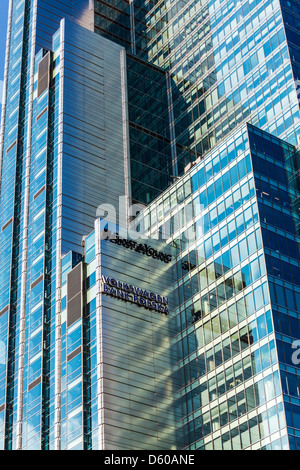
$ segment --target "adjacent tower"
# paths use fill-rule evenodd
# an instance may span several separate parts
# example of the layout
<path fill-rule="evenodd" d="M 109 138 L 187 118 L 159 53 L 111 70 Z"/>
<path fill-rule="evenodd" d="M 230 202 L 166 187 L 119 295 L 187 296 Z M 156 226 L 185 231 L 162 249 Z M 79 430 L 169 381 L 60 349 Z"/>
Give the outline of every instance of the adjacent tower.
<path fill-rule="evenodd" d="M 0 141 L 1 175 L 0 210 L 0 449 L 122 449 L 297 448 L 299 395 L 296 341 L 299 337 L 299 144 L 300 136 L 299 93 L 299 1 L 276 0 L 186 1 L 10 0 Z M 137 214 L 128 210 L 133 202 L 148 205 L 136 218 L 137 241 L 120 235 L 102 240 L 99 220 L 114 218 L 121 232 Z"/>

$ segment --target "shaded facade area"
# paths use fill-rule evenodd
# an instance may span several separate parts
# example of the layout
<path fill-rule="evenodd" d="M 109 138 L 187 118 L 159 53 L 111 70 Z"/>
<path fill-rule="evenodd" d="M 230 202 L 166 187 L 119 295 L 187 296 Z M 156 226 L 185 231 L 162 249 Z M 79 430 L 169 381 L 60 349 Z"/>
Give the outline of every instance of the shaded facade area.
<path fill-rule="evenodd" d="M 62 332 L 64 338 L 62 352 L 62 380 L 65 384 L 66 393 L 62 394 L 62 406 L 67 412 L 63 419 L 62 434 L 62 448 L 73 449 L 79 448 L 115 450 L 127 450 L 176 449 L 182 447 L 181 408 L 175 398 L 178 387 L 177 351 L 174 345 L 174 339 L 178 331 L 173 315 L 176 300 L 173 294 L 174 273 L 170 255 L 170 246 L 156 240 L 145 241 L 153 256 L 143 253 L 145 239 L 125 240 L 114 238 L 116 227 L 110 232 L 103 232 L 103 223 L 98 219 L 95 223 L 95 231 L 86 237 L 84 256 L 80 259 L 74 257 L 74 253 L 70 252 L 62 259 Z"/>

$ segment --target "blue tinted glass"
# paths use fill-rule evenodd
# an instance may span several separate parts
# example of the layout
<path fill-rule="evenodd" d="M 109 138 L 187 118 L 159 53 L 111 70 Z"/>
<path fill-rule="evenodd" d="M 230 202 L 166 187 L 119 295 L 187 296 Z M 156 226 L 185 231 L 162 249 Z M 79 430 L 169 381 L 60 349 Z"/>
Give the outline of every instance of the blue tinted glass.
<path fill-rule="evenodd" d="M 224 191 L 225 193 L 230 187 L 230 180 L 228 172 L 227 172 L 223 175 L 222 176 L 222 180 Z"/>
<path fill-rule="evenodd" d="M 211 184 L 207 189 L 208 202 L 209 206 L 212 202 L 214 202 L 215 199 L 214 184 Z"/>
<path fill-rule="evenodd" d="M 238 188 L 233 194 L 233 198 L 234 210 L 236 210 L 241 206 L 242 202 L 240 189 Z"/>
<path fill-rule="evenodd" d="M 229 164 L 232 160 L 234 160 L 236 155 L 235 152 L 235 148 L 233 142 L 228 148 L 228 160 Z"/>
<path fill-rule="evenodd" d="M 244 286 L 247 286 L 251 284 L 251 278 L 249 265 L 245 265 L 241 270 L 243 283 Z"/>
<path fill-rule="evenodd" d="M 224 227 L 220 230 L 221 247 L 225 246 L 228 242 L 228 237 L 227 226 L 226 226 Z"/>
<path fill-rule="evenodd" d="M 210 211 L 211 228 L 215 227 L 216 226 L 218 222 L 217 213 L 217 208 L 215 208 Z"/>
<path fill-rule="evenodd" d="M 198 184 L 198 180 L 197 173 L 196 173 L 192 176 L 191 180 L 191 184 L 192 192 L 194 192 L 198 189 L 199 185 Z"/>
<path fill-rule="evenodd" d="M 203 217 L 203 232 L 204 234 L 208 232 L 210 228 L 210 224 L 209 213 L 206 213 Z"/>
<path fill-rule="evenodd" d="M 226 216 L 225 208 L 225 204 L 223 201 L 219 204 L 218 204 L 217 208 L 218 216 L 219 223 L 223 220 L 224 220 Z"/>
<path fill-rule="evenodd" d="M 203 189 L 205 190 L 200 193 L 200 204 L 203 205 L 203 208 L 207 207 L 208 202 L 207 199 L 207 194 L 206 189 Z"/>
<path fill-rule="evenodd" d="M 221 246 L 220 243 L 220 239 L 219 232 L 217 232 L 217 233 L 213 235 L 212 239 L 213 247 L 213 251 L 215 252 L 219 250 Z"/>
<path fill-rule="evenodd" d="M 210 257 L 212 253 L 212 243 L 210 238 L 204 242 L 205 252 L 205 254 L 206 258 Z"/>
<path fill-rule="evenodd" d="M 212 162 L 208 163 L 205 167 L 206 182 L 207 182 L 212 178 L 213 174 L 213 172 L 212 163 L 210 163 Z"/>
<path fill-rule="evenodd" d="M 228 271 L 232 266 L 231 263 L 230 253 L 228 249 L 222 256 L 222 260 L 223 268 L 224 272 Z"/>
<path fill-rule="evenodd" d="M 263 307 L 264 303 L 263 294 L 261 286 L 260 286 L 254 290 L 254 297 L 256 310 L 258 310 Z"/>
<path fill-rule="evenodd" d="M 235 245 L 235 246 L 231 248 L 231 253 L 232 265 L 233 267 L 237 265 L 239 262 L 239 256 L 238 245 Z"/>
<path fill-rule="evenodd" d="M 229 241 L 230 241 L 237 237 L 236 236 L 235 222 L 234 220 L 232 221 L 228 224 L 228 233 Z"/>
<path fill-rule="evenodd" d="M 233 204 L 233 200 L 232 195 L 229 195 L 225 200 L 226 216 L 228 217 L 234 210 Z"/>
<path fill-rule="evenodd" d="M 244 240 L 243 240 L 239 242 L 239 246 L 240 260 L 242 261 L 248 257 L 247 243 L 245 238 Z"/>
<path fill-rule="evenodd" d="M 261 315 L 261 316 L 257 318 L 257 325 L 258 329 L 259 339 L 262 339 L 265 335 L 266 337 L 267 331 L 265 319 L 265 316 L 263 315 Z"/>
<path fill-rule="evenodd" d="M 243 214 L 239 214 L 241 215 L 237 216 L 236 220 L 237 234 L 241 234 L 244 230 L 244 219 Z"/>
<path fill-rule="evenodd" d="M 247 173 L 245 161 L 243 158 L 242 160 L 238 162 L 238 169 L 239 179 L 242 179 Z"/>
<path fill-rule="evenodd" d="M 220 153 L 220 162 L 222 170 L 224 168 L 225 168 L 228 162 L 227 157 L 227 151 L 226 149 L 224 150 Z"/>
<path fill-rule="evenodd" d="M 215 188 L 216 198 L 218 198 L 222 195 L 223 191 L 222 184 L 222 179 L 220 178 L 215 181 Z"/>
<path fill-rule="evenodd" d="M 203 167 L 198 170 L 198 175 L 199 187 L 203 186 L 205 183 L 205 168 Z"/>
<path fill-rule="evenodd" d="M 213 161 L 213 171 L 214 175 L 218 173 L 220 170 L 220 166 L 219 157 L 216 157 Z"/>
<path fill-rule="evenodd" d="M 230 170 L 231 186 L 234 186 L 238 181 L 238 176 L 237 167 L 235 164 Z"/>

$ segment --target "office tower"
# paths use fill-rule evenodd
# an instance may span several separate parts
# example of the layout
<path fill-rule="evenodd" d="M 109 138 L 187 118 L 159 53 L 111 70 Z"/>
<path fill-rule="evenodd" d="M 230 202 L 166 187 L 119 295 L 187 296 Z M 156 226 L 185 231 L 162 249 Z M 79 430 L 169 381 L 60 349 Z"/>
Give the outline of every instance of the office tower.
<path fill-rule="evenodd" d="M 123 78 L 122 52 L 119 46 L 97 36 L 92 32 L 77 25 L 75 19 L 88 26 L 85 8 L 90 4 L 82 2 L 44 2 L 12 1 L 10 5 L 6 70 L 7 92 L 2 116 L 1 235 L 1 322 L 2 326 L 1 397 L 1 446 L 8 448 L 53 448 L 58 440 L 61 417 L 60 396 L 61 390 L 59 357 L 61 345 L 60 328 L 60 256 L 72 249 L 80 254 L 82 235 L 93 229 L 98 204 L 108 201 L 115 204 L 120 194 L 125 195 L 124 157 L 126 136 L 125 89 Z M 39 392 L 37 399 L 30 399 L 38 388 Z M 110 179 L 105 178 L 107 167 Z"/>
<path fill-rule="evenodd" d="M 296 448 L 299 410 L 297 339 L 299 335 L 299 246 L 298 239 L 299 209 L 295 206 L 299 193 L 299 182 L 295 178 L 299 162 L 299 153 L 296 148 L 250 125 L 245 125 L 238 129 L 150 205 L 137 222 L 158 239 L 168 236 L 167 243 L 173 245 L 177 252 L 173 260 L 176 270 L 175 295 L 178 305 L 174 313 L 177 320 L 181 379 L 180 395 L 182 399 L 184 444 L 190 450 L 259 448 L 276 449 Z"/>
<path fill-rule="evenodd" d="M 124 1 L 108 2 L 102 0 L 95 2 L 95 31 L 121 44 L 131 54 L 165 71 L 169 102 L 170 138 L 172 161 L 168 174 L 172 176 L 182 175 L 187 164 L 204 155 L 242 122 L 249 122 L 295 145 L 299 145 L 299 82 L 300 75 L 297 66 L 299 62 L 298 32 L 299 2 L 278 1 L 239 1 L 162 1 L 158 2 L 134 0 L 128 3 Z M 147 192 L 151 193 L 151 188 L 143 194 L 138 194 L 136 199 L 148 204 Z M 141 125 L 151 132 L 144 113 L 141 117 Z M 134 144 L 138 137 L 132 136 L 132 152 L 134 156 Z M 135 169 L 132 173 L 133 184 L 135 179 Z"/>
<path fill-rule="evenodd" d="M 297 357 L 292 355 L 298 336 L 299 287 L 298 159 L 299 129 L 297 20 L 299 16 L 299 2 L 259 1 L 165 2 L 10 0 L 0 150 L 1 154 L 0 363 L 0 447 L 8 449 L 131 449 L 296 448 L 298 421 Z M 128 240 L 126 229 L 136 213 L 130 211 L 131 203 L 150 204 L 137 218 L 137 229 Z M 145 230 L 159 240 L 143 238 Z"/>

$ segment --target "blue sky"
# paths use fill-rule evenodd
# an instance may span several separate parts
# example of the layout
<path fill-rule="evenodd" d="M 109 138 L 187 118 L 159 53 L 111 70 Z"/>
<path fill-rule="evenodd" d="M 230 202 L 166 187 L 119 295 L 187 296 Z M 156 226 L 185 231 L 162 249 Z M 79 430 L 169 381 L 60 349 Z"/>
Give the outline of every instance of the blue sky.
<path fill-rule="evenodd" d="M 6 36 L 7 24 L 8 8 L 9 0 L 0 0 L 0 108 L 1 110 L 2 94 L 2 87 L 4 72 L 5 47 L 6 45 Z"/>

